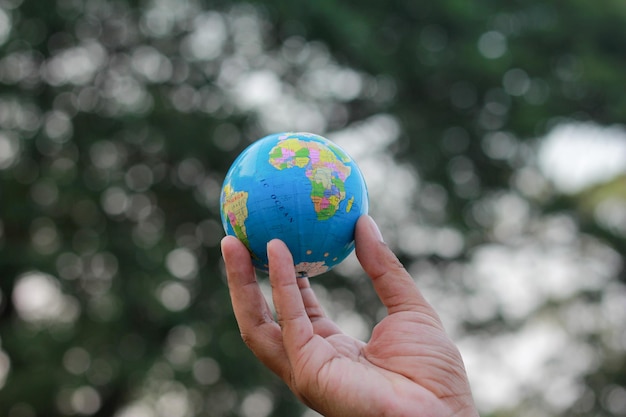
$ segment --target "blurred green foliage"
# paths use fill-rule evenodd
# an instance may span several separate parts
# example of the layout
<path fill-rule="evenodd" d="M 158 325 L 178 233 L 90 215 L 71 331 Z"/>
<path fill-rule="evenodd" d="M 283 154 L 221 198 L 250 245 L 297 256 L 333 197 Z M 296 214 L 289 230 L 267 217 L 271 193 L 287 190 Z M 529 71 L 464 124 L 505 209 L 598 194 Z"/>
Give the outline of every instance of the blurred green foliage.
<path fill-rule="evenodd" d="M 445 273 L 472 259 L 477 247 L 491 242 L 506 244 L 493 225 L 494 201 L 510 192 L 528 209 L 530 219 L 562 214 L 575 224 L 575 235 L 601 243 L 613 257 L 608 284 L 550 299 L 526 316 L 557 316 L 572 307 L 598 308 L 615 292 L 623 295 L 625 242 L 623 228 L 608 227 L 590 212 L 607 198 L 624 199 L 623 177 L 603 187 L 567 196 L 550 187 L 531 158 L 540 137 L 562 122 L 573 121 L 610 125 L 622 121 L 626 108 L 623 80 L 626 69 L 626 5 L 620 0 L 553 2 L 540 1 L 487 2 L 337 1 L 298 2 L 274 0 L 250 2 L 150 0 L 141 1 L 67 0 L 45 1 L 0 0 L 0 415 L 10 417 L 85 415 L 104 416 L 291 416 L 306 413 L 279 381 L 261 366 L 241 342 L 229 302 L 220 257 L 219 192 L 229 162 L 251 141 L 278 130 L 312 130 L 320 134 L 355 131 L 384 114 L 397 124 L 398 133 L 383 151 L 413 171 L 421 187 L 408 197 L 410 220 L 433 229 L 450 228 L 462 239 L 462 250 L 415 254 L 402 246 L 401 231 L 387 220 L 395 215 L 373 207 L 403 261 L 417 270 L 424 266 L 441 272 L 445 293 L 470 294 L 477 289 Z M 542 400 L 530 387 L 517 406 L 487 409 L 487 415 L 623 415 L 626 367 L 623 326 L 604 327 L 601 321 L 576 337 L 593 349 L 594 363 L 576 377 L 578 398 L 564 404 Z M 340 271 L 320 280 L 318 289 L 329 303 L 352 304 L 367 327 L 375 323 L 380 308 L 362 276 Z M 486 317 L 460 317 L 459 338 L 472 333 L 487 341 L 495 334 L 522 328 L 527 317 L 511 318 L 498 309 Z"/>

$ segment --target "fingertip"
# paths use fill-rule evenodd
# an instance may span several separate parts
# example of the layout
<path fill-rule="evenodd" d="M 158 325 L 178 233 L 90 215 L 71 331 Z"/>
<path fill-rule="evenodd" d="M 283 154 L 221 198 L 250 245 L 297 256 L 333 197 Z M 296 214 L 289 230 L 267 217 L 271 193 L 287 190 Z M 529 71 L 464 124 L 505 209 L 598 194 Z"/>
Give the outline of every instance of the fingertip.
<path fill-rule="evenodd" d="M 271 251 L 273 252 L 277 250 L 281 250 L 283 248 L 281 247 L 286 247 L 286 246 L 282 240 L 276 238 L 269 241 L 266 246 L 268 253 Z"/>
<path fill-rule="evenodd" d="M 380 230 L 380 229 L 375 221 L 371 215 L 365 214 L 360 217 L 357 223 L 356 235 L 361 235 L 366 234 L 370 239 L 377 240 L 380 242 L 384 242 L 384 239 Z"/>
<path fill-rule="evenodd" d="M 247 249 L 243 243 L 237 238 L 234 236 L 228 235 L 223 237 L 220 243 L 221 252 L 224 259 L 234 257 L 238 253 L 243 253 L 244 251 L 249 254 Z"/>
<path fill-rule="evenodd" d="M 226 270 L 226 274 L 229 282 L 234 281 L 256 279 L 249 250 L 239 239 L 233 236 L 226 236 L 220 242 L 221 246 L 222 256 Z"/>
<path fill-rule="evenodd" d="M 370 215 L 363 215 L 358 220 L 355 232 L 355 236 L 356 254 L 365 270 L 369 273 L 370 265 L 375 266 L 380 266 L 378 261 L 373 259 L 379 259 L 383 252 L 387 252 L 388 248 L 383 239 L 382 234 L 378 226 L 374 220 Z"/>
<path fill-rule="evenodd" d="M 267 254 L 269 263 L 270 275 L 270 282 L 273 276 L 277 277 L 286 274 L 292 274 L 291 270 L 294 268 L 292 255 L 286 244 L 281 239 L 272 239 L 267 244 Z"/>
<path fill-rule="evenodd" d="M 221 240 L 220 245 L 220 247 L 223 254 L 226 248 L 227 251 L 227 248 L 233 243 L 231 243 L 233 239 L 238 240 L 233 236 L 229 235 L 225 235 Z"/>
<path fill-rule="evenodd" d="M 267 254 L 270 261 L 273 259 L 277 262 L 274 263 L 282 262 L 280 263 L 287 263 L 293 266 L 293 257 L 289 248 L 285 242 L 281 240 L 276 238 L 271 240 L 267 244 Z"/>

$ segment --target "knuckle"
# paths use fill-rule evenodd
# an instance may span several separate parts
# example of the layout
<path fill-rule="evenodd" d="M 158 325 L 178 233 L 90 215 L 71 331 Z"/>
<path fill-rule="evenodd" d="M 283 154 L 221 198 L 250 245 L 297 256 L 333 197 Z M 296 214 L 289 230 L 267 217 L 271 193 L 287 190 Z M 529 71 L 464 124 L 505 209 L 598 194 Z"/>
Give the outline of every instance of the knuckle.
<path fill-rule="evenodd" d="M 240 333 L 241 338 L 247 347 L 252 350 L 256 343 L 254 336 L 249 333 L 243 332 Z"/>

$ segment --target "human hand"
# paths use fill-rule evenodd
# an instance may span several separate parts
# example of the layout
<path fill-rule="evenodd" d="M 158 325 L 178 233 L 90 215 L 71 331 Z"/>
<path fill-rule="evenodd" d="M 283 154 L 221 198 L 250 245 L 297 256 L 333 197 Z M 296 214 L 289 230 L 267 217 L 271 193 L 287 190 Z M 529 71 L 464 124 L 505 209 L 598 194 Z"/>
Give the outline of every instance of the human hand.
<path fill-rule="evenodd" d="M 383 242 L 378 228 L 370 216 L 362 216 L 355 227 L 356 254 L 365 272 L 370 276 L 376 292 L 389 313 L 373 330 L 370 340 L 366 343 L 346 335 L 324 313 L 306 277 L 297 279 L 290 252 L 282 241 L 274 240 L 268 243 L 269 273 L 277 321 L 261 292 L 247 249 L 239 240 L 229 235 L 222 240 L 222 249 L 234 311 L 244 341 L 260 360 L 283 380 L 300 400 L 325 416 L 409 416 L 414 417 L 477 416 L 465 370 L 459 351 L 446 334 L 437 314 L 424 298 L 412 279 L 394 254 Z"/>

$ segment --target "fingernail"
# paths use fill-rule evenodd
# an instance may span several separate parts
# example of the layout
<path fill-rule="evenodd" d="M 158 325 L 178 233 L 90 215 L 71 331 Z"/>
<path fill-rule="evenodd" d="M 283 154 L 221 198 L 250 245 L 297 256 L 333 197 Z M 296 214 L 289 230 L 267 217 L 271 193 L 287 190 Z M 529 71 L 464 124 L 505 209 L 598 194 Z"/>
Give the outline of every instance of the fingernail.
<path fill-rule="evenodd" d="M 377 237 L 379 241 L 384 242 L 384 240 L 381 232 L 378 226 L 372 217 L 368 215 L 369 220 L 370 222 L 370 226 L 372 230 Z"/>

